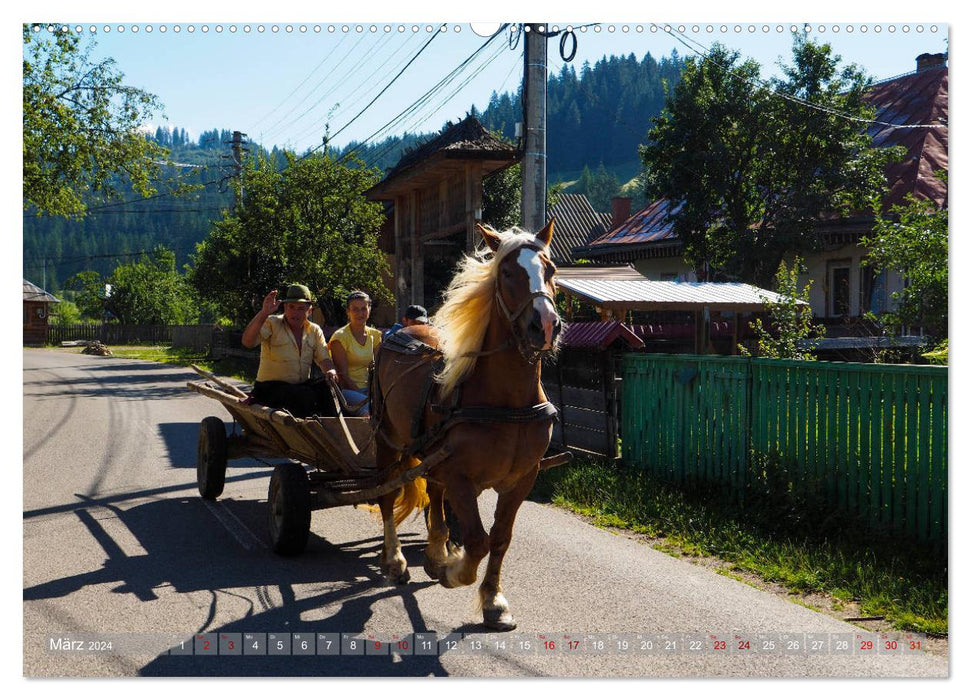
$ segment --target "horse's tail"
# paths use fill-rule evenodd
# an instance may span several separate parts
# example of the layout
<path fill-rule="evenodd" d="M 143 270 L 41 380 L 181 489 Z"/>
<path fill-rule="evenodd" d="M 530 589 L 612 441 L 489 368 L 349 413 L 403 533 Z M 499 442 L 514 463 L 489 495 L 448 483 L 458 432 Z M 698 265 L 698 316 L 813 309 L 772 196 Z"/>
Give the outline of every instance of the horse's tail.
<path fill-rule="evenodd" d="M 424 478 L 417 478 L 403 486 L 393 506 L 395 526 L 399 526 L 411 513 L 417 510 L 422 510 L 428 506 L 430 501 L 426 489 L 426 482 Z"/>

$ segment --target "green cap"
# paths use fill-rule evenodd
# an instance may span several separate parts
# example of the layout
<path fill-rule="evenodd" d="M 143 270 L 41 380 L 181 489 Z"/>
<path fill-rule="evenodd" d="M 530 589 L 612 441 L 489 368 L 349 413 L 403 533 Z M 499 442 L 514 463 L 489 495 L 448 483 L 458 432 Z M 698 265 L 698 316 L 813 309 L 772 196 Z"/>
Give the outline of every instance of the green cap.
<path fill-rule="evenodd" d="M 314 303 L 314 300 L 310 292 L 308 287 L 302 284 L 293 284 L 288 287 L 285 296 L 280 300 L 282 303 L 293 302 L 301 302 Z"/>

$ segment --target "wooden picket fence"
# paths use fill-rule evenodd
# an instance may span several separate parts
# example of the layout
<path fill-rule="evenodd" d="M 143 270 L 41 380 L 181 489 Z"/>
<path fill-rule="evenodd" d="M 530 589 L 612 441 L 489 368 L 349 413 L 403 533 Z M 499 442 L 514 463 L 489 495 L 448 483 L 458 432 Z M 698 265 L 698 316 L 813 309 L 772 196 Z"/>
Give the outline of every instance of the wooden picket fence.
<path fill-rule="evenodd" d="M 59 345 L 64 341 L 87 340 L 98 340 L 108 345 L 118 345 L 142 343 L 165 344 L 172 344 L 172 326 L 162 325 L 118 324 L 68 324 L 66 325 L 52 325 L 48 327 L 47 340 L 48 344 Z"/>
<path fill-rule="evenodd" d="M 732 357 L 645 355 L 624 356 L 622 411 L 623 459 L 675 482 L 721 483 L 742 501 L 752 489 L 770 487 L 792 494 L 808 495 L 867 521 L 872 526 L 900 531 L 924 540 L 947 540 L 947 367 L 769 360 Z"/>

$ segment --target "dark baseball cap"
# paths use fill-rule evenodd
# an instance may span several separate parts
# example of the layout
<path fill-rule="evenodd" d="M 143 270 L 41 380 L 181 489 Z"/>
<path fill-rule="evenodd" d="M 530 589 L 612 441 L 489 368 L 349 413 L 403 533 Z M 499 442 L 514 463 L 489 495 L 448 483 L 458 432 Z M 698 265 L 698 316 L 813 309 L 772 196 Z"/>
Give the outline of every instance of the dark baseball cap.
<path fill-rule="evenodd" d="M 427 311 L 423 306 L 417 305 L 409 305 L 404 313 L 404 317 L 421 323 L 428 323 Z"/>

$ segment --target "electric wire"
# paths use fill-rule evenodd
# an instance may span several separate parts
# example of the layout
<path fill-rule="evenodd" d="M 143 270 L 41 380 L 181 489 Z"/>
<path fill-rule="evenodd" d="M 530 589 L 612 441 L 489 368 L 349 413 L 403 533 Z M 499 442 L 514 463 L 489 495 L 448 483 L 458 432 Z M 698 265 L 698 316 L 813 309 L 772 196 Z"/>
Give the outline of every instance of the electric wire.
<path fill-rule="evenodd" d="M 716 62 L 710 56 L 711 48 L 696 40 L 689 37 L 684 33 L 675 28 L 668 27 L 667 32 L 686 47 L 710 63 L 717 66 L 727 73 L 753 87 L 761 87 L 773 95 L 802 106 L 850 121 L 875 125 L 890 129 L 947 128 L 947 124 L 895 124 L 874 119 L 867 119 L 848 114 L 774 89 L 770 82 L 758 78 L 750 79 L 741 75 L 727 67 Z M 703 52 L 693 46 L 689 42 L 699 45 L 706 50 Z"/>
<path fill-rule="evenodd" d="M 334 138 L 345 130 L 352 124 L 381 97 L 428 47 L 434 39 L 440 35 L 443 31 L 436 31 L 411 59 L 364 108 L 359 111 L 351 120 L 346 123 L 332 135 L 328 138 Z M 308 152 L 304 157 L 315 152 L 325 144 L 321 144 Z"/>

